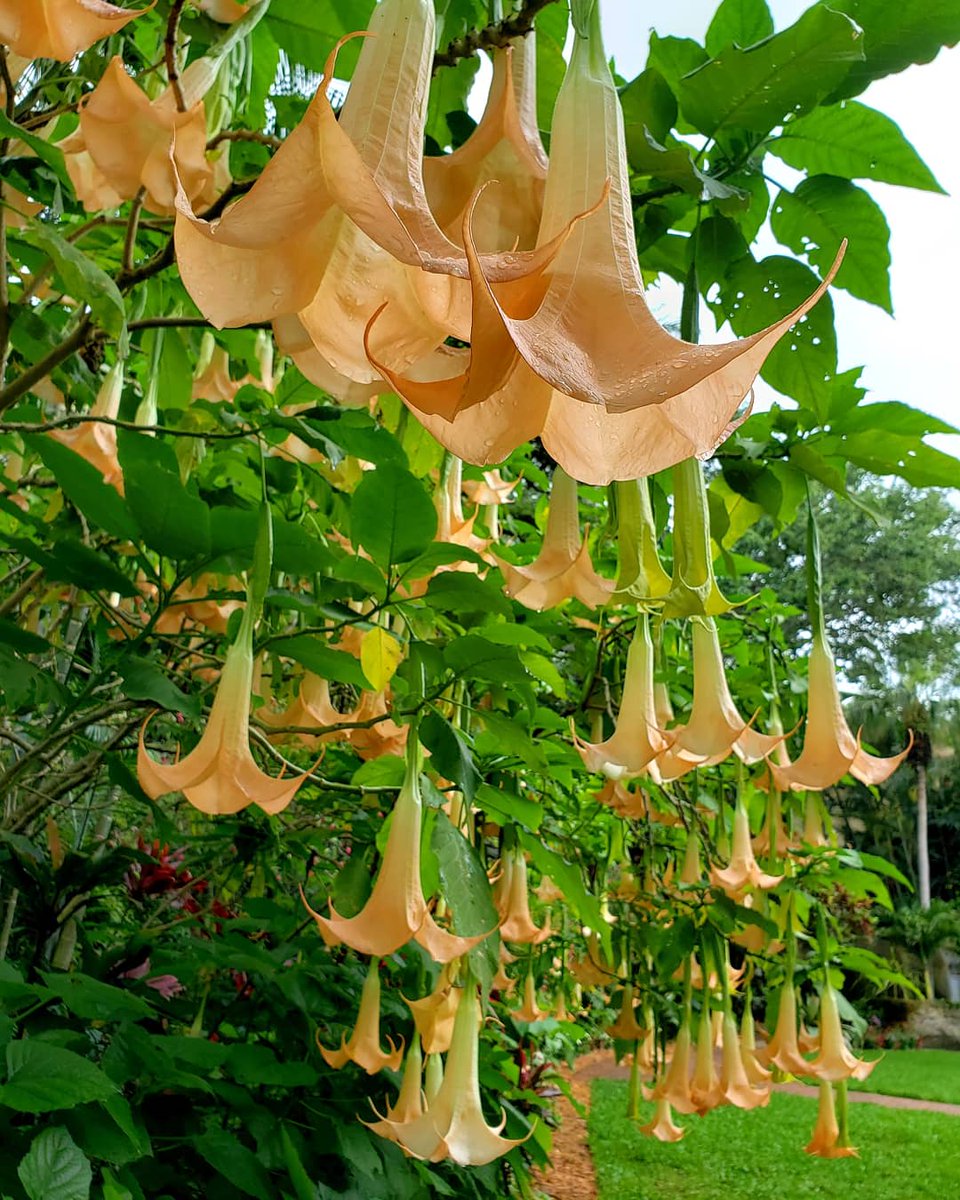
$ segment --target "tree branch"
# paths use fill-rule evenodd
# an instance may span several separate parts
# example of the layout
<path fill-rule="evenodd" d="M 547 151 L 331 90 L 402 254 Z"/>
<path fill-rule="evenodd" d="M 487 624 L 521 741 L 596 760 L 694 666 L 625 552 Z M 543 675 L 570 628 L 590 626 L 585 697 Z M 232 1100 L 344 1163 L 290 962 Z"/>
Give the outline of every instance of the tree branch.
<path fill-rule="evenodd" d="M 530 33 L 538 13 L 556 0 L 523 0 L 520 10 L 499 22 L 489 24 L 482 29 L 469 31 L 461 38 L 452 40 L 445 48 L 434 55 L 433 73 L 442 67 L 454 66 L 458 61 L 472 56 L 482 49 L 505 48 L 514 40 Z"/>
<path fill-rule="evenodd" d="M 183 112 L 188 110 L 180 83 L 180 78 L 176 60 L 177 41 L 179 21 L 186 0 L 173 0 L 169 16 L 164 42 L 164 49 L 166 69 L 170 87 L 175 99 L 178 111 Z"/>

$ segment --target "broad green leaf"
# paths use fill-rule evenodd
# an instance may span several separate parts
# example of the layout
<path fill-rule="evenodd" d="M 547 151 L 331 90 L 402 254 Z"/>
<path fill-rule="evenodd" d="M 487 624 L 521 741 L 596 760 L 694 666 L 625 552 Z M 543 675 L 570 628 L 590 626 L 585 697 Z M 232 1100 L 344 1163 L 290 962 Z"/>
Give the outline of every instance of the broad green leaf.
<path fill-rule="evenodd" d="M 901 129 L 890 117 L 856 101 L 847 102 L 818 108 L 807 115 L 785 125 L 780 136 L 768 143 L 768 150 L 789 165 L 810 175 L 826 174 L 851 179 L 871 179 L 892 184 L 939 192 L 943 190 Z"/>
<path fill-rule="evenodd" d="M 692 39 L 668 36 L 663 38 L 655 32 L 651 32 L 646 70 L 654 69 L 663 77 L 675 95 L 679 94 L 682 79 L 699 68 L 710 59 L 705 49 Z"/>
<path fill-rule="evenodd" d="M 431 753 L 431 764 L 439 773 L 460 787 L 468 803 L 473 803 L 480 777 L 474 762 L 472 752 L 461 734 L 444 718 L 437 713 L 431 712 L 420 722 L 419 733 L 422 743 Z"/>
<path fill-rule="evenodd" d="M 384 463 L 375 471 L 367 473 L 353 494 L 351 508 L 351 540 L 355 546 L 363 547 L 377 563 L 383 566 L 409 561 L 424 550 L 437 533 L 437 517 L 434 507 L 421 482 L 407 470 L 392 463 Z"/>
<path fill-rule="evenodd" d="M 650 176 L 668 183 L 672 183 L 695 196 L 705 195 L 715 199 L 724 199 L 735 195 L 735 189 L 701 171 L 693 161 L 694 148 L 675 140 L 670 147 L 662 145 L 645 129 L 635 130 L 627 143 L 629 165 L 636 174 Z"/>
<path fill-rule="evenodd" d="M 676 99 L 660 72 L 652 69 L 646 69 L 621 90 L 620 95 L 628 151 L 647 132 L 658 142 L 663 143 L 675 125 L 678 111 Z"/>
<path fill-rule="evenodd" d="M 133 1192 L 118 1180 L 116 1175 L 106 1167 L 101 1167 L 101 1181 L 103 1192 L 103 1200 L 135 1200 Z"/>
<path fill-rule="evenodd" d="M 194 718 L 199 717 L 201 709 L 199 699 L 184 692 L 152 661 L 142 658 L 127 658 L 120 661 L 118 669 L 123 681 L 123 691 L 130 699 L 151 701 L 170 711 L 183 713 Z"/>
<path fill-rule="evenodd" d="M 29 1038 L 10 1042 L 6 1048 L 7 1079 L 0 1089 L 0 1103 L 20 1112 L 38 1113 L 70 1108 L 78 1104 L 107 1099 L 116 1093 L 115 1086 L 99 1067 L 74 1052 Z"/>
<path fill-rule="evenodd" d="M 960 39 L 960 10 L 954 0 L 831 0 L 830 8 L 849 15 L 864 31 L 863 43 L 864 61 L 854 65 L 847 76 L 838 84 L 830 98 L 834 100 L 854 96 L 860 93 L 874 80 L 903 70 L 912 64 L 930 62 L 943 46 L 954 46 Z"/>
<path fill-rule="evenodd" d="M 395 755 L 383 755 L 362 764 L 351 776 L 351 784 L 360 787 L 381 787 L 398 788 L 402 785 L 405 775 L 405 763 L 402 757 Z"/>
<path fill-rule="evenodd" d="M 554 663 L 543 655 L 531 650 L 522 650 L 519 657 L 529 673 L 542 682 L 561 700 L 566 698 L 566 685 L 563 676 Z"/>
<path fill-rule="evenodd" d="M 353 655 L 327 647 L 317 638 L 305 635 L 277 639 L 269 643 L 269 648 L 272 653 L 291 658 L 322 678 L 355 686 L 367 690 L 371 690 L 371 682 L 366 676 L 361 665 Z"/>
<path fill-rule="evenodd" d="M 10 120 L 4 111 L 0 110 L 0 137 L 14 139 L 29 147 L 33 154 L 53 170 L 60 182 L 67 188 L 72 189 L 72 184 L 66 169 L 62 150 L 44 138 L 24 129 Z"/>
<path fill-rule="evenodd" d="M 476 851 L 459 830 L 454 827 L 443 811 L 436 811 L 430 845 L 435 856 L 441 889 L 450 909 L 453 931 L 460 936 L 473 936 L 483 933 L 494 933 L 500 920 L 493 904 L 490 882 Z M 468 953 L 471 966 L 485 990 L 497 970 L 499 937 L 493 936 L 486 939 Z"/>
<path fill-rule="evenodd" d="M 960 434 L 960 429 L 936 417 L 898 401 L 886 401 L 857 406 L 837 417 L 831 415 L 830 428 L 832 432 L 852 433 L 877 431 L 904 436 L 923 437 L 929 434 Z"/>
<path fill-rule="evenodd" d="M 454 67 L 445 67 L 436 73 L 430 86 L 426 134 L 437 146 L 431 146 L 430 153 L 454 148 L 462 142 L 461 123 L 467 116 L 467 100 L 473 85 L 480 62 L 476 55 L 459 60 Z"/>
<path fill-rule="evenodd" d="M 0 618 L 0 643 L 11 646 L 22 653 L 29 654 L 44 653 L 51 649 L 50 643 L 44 638 L 28 630 L 22 628 L 14 622 L 4 618 Z"/>
<path fill-rule="evenodd" d="M 91 258 L 84 254 L 73 244 L 62 237 L 49 224 L 33 223 L 26 238 L 47 252 L 66 291 L 88 305 L 95 320 L 107 332 L 117 339 L 124 336 L 126 328 L 126 312 L 123 298 L 113 279 Z"/>
<path fill-rule="evenodd" d="M 120 430 L 118 437 L 119 458 L 124 474 L 126 498 L 147 546 L 177 561 L 210 556 L 210 508 L 200 498 L 183 486 L 174 451 L 161 438 Z"/>
<path fill-rule="evenodd" d="M 365 411 L 323 407 L 299 414 L 299 419 L 345 453 L 375 464 L 395 463 L 403 467 L 407 466 L 406 455 L 401 444 L 389 430 L 379 424 Z"/>
<path fill-rule="evenodd" d="M 898 435 L 882 431 L 864 432 L 845 436 L 837 442 L 836 451 L 858 466 L 877 475 L 897 475 L 914 487 L 956 487 L 960 473 L 957 459 L 924 443 L 918 437 Z"/>
<path fill-rule="evenodd" d="M 487 682 L 529 684 L 529 678 L 515 647 L 499 645 L 477 635 L 469 635 L 452 642 L 446 649 L 445 658 L 448 665 L 454 672 L 464 677 Z"/>
<path fill-rule="evenodd" d="M 375 626 L 362 635 L 360 650 L 360 662 L 364 673 L 374 690 L 383 691 L 393 677 L 403 657 L 403 650 L 398 641 L 386 630 L 379 626 Z"/>
<path fill-rule="evenodd" d="M 140 532 L 122 497 L 114 487 L 104 483 L 101 472 L 84 458 L 52 436 L 29 435 L 24 438 L 26 445 L 39 455 L 69 499 L 92 523 L 115 537 L 137 541 Z"/>
<path fill-rule="evenodd" d="M 312 536 L 307 525 L 285 520 L 274 520 L 273 564 L 276 569 L 295 576 L 326 569 L 334 563 L 335 557 L 318 536 Z M 244 565 L 252 564 L 259 517 L 256 510 L 217 505 L 210 508 L 210 554 L 217 557 L 230 555 Z"/>
<path fill-rule="evenodd" d="M 825 386 L 834 375 L 837 365 L 837 345 L 831 299 L 825 295 L 810 312 L 783 337 L 767 358 L 760 375 L 776 389 L 817 413 L 826 408 L 828 393 Z M 758 263 L 746 258 L 735 264 L 725 279 L 721 303 L 735 332 L 741 336 L 756 332 L 781 318 L 798 305 L 816 289 L 818 280 L 810 270 L 797 260 L 781 256 L 772 256 Z"/>
<path fill-rule="evenodd" d="M 58 1126 L 45 1129 L 39 1133 L 18 1165 L 17 1174 L 30 1200 L 88 1200 L 92 1183 L 92 1169 L 89 1161 L 64 1128 Z"/>
<path fill-rule="evenodd" d="M 268 1174 L 254 1153 L 232 1134 L 224 1130 L 213 1130 L 193 1138 L 193 1148 L 204 1159 L 238 1191 L 261 1200 L 273 1200 L 275 1193 Z"/>
<path fill-rule="evenodd" d="M 426 600 L 436 610 L 460 615 L 472 613 L 500 613 L 508 617 L 511 612 L 511 605 L 499 588 L 475 575 L 452 571 L 436 575 L 431 579 L 426 592 Z"/>
<path fill-rule="evenodd" d="M 806 12 L 793 26 L 749 49 L 730 48 L 679 82 L 677 95 L 683 115 L 700 131 L 713 136 L 734 128 L 766 133 L 781 124 L 788 114 L 799 115 L 811 110 L 845 77 L 851 63 L 861 58 L 860 32 L 850 18 L 817 5 Z"/>
<path fill-rule="evenodd" d="M 533 831 L 539 828 L 543 814 L 542 806 L 536 801 L 528 797 L 484 783 L 478 789 L 476 799 L 477 806 L 485 812 L 490 813 L 502 821 L 520 824 Z"/>
<path fill-rule="evenodd" d="M 723 0 L 713 17 L 707 31 L 705 39 L 706 50 L 712 57 L 729 47 L 734 46 L 745 48 L 753 45 L 774 33 L 774 23 L 765 0 Z"/>
<path fill-rule="evenodd" d="M 252 1043 L 240 1043 L 230 1047 L 225 1060 L 225 1067 L 238 1082 L 251 1086 L 266 1085 L 285 1087 L 313 1086 L 317 1079 L 317 1071 L 306 1062 L 280 1062 L 270 1048 Z"/>
<path fill-rule="evenodd" d="M 846 253 L 833 285 L 892 313 L 889 272 L 889 228 L 881 209 L 867 193 L 849 181 L 828 175 L 819 175 L 804 180 L 793 193 L 781 191 L 775 199 L 770 219 L 773 232 L 779 241 L 807 259 L 823 274 L 828 270 L 844 237 L 848 239 Z"/>
<path fill-rule="evenodd" d="M 416 579 L 434 575 L 437 567 L 466 562 L 475 564 L 481 568 L 485 566 L 485 562 L 475 551 L 448 542 L 433 542 L 404 568 L 403 579 Z M 464 578 L 457 573 L 437 575 L 431 582 L 453 578 Z M 465 577 L 473 583 L 480 582 L 476 573 Z"/>
<path fill-rule="evenodd" d="M 43 972 L 42 977 L 47 988 L 62 1001 L 69 1011 L 79 1017 L 90 1020 L 115 1020 L 151 1018 L 155 1012 L 146 1001 L 122 988 L 106 984 L 79 972 Z"/>
<path fill-rule="evenodd" d="M 563 53 L 568 31 L 568 12 L 566 3 L 549 4 L 538 13 L 535 20 L 537 98 L 537 117 L 539 128 L 544 132 L 551 128 L 554 105 L 565 74 L 566 65 Z"/>
<path fill-rule="evenodd" d="M 301 63 L 312 72 L 322 73 L 327 57 L 343 35 L 367 29 L 375 0 L 327 0 L 321 5 L 304 5 L 302 0 L 272 0 L 265 23 L 277 45 L 296 63 Z M 337 58 L 336 78 L 349 79 L 360 51 L 361 39 L 352 39 Z"/>
<path fill-rule="evenodd" d="M 114 592 L 126 597 L 139 595 L 138 589 L 106 557 L 77 540 L 64 536 L 52 542 L 49 552 L 28 539 L 8 536 L 4 539 L 7 545 L 19 550 L 44 569 L 49 579 L 73 584 L 87 592 L 92 591 Z"/>

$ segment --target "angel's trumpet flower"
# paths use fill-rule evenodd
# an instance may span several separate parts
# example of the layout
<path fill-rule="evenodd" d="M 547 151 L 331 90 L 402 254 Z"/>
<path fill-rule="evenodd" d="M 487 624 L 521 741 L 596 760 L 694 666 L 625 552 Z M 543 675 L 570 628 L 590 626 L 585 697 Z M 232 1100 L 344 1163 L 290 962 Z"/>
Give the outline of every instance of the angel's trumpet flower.
<path fill-rule="evenodd" d="M 450 1046 L 454 1021 L 462 990 L 453 986 L 452 979 L 454 964 L 448 964 L 441 972 L 437 986 L 432 993 L 420 999 L 412 1001 L 402 997 L 410 1009 L 425 1053 L 429 1054 L 446 1053 Z"/>
<path fill-rule="evenodd" d="M 254 668 L 253 658 L 254 608 L 248 601 L 235 642 L 228 649 L 211 711 L 203 734 L 198 744 L 186 757 L 172 764 L 159 764 L 148 754 L 144 739 L 146 724 L 141 728 L 137 761 L 137 773 L 140 786 L 153 799 L 180 790 L 188 801 L 203 812 L 213 815 L 236 813 L 253 802 L 272 815 L 285 809 L 308 777 L 308 772 L 292 779 L 272 778 L 259 769 L 251 753 L 249 743 L 249 717 Z"/>
<path fill-rule="evenodd" d="M 451 241 L 460 242 L 464 217 L 478 188 L 489 181 L 495 183 L 478 209 L 473 228 L 474 241 L 484 253 L 531 248 L 536 242 L 542 211 L 544 184 L 548 165 L 538 131 L 536 108 L 536 39 L 532 34 L 516 40 L 510 48 L 492 50 L 493 76 L 484 113 L 465 143 L 452 153 L 424 159 L 422 168 L 427 197 L 437 223 Z"/>
<path fill-rule="evenodd" d="M 750 1109 L 769 1105 L 770 1087 L 754 1087 L 748 1073 L 742 1053 L 735 1021 L 731 1011 L 727 1008 L 723 1015 L 720 1084 L 722 1103 L 743 1109 Z"/>
<path fill-rule="evenodd" d="M 393 1137 L 407 1153 L 418 1158 L 435 1162 L 450 1159 L 462 1166 L 480 1166 L 495 1160 L 527 1139 L 506 1139 L 499 1135 L 507 1119 L 504 1113 L 498 1127 L 488 1126 L 483 1115 L 478 1076 L 480 1007 L 476 984 L 470 982 L 465 989 L 457 1013 L 452 1042 L 442 1083 L 421 1117 L 408 1123 L 393 1125 Z"/>
<path fill-rule="evenodd" d="M 808 1064 L 808 1072 L 822 1081 L 834 1082 L 853 1078 L 859 1081 L 865 1080 L 873 1070 L 878 1060 L 868 1061 L 856 1058 L 848 1048 L 844 1037 L 835 988 L 827 980 L 821 993 L 819 1024 L 819 1034 L 816 1057 Z"/>
<path fill-rule="evenodd" d="M 498 288 L 472 256 L 473 316 L 470 352 L 449 355 L 460 362 L 460 375 L 426 386 L 385 371 L 394 389 L 412 406 L 447 416 L 448 428 L 433 420 L 427 425 L 441 442 L 471 462 L 494 462 L 489 450 L 510 423 L 515 427 L 514 446 L 538 431 L 551 455 L 576 477 L 593 484 L 648 475 L 694 455 L 709 456 L 723 438 L 766 357 L 780 338 L 824 293 L 826 282 L 797 310 L 753 336 L 725 346 L 693 345 L 672 337 L 654 319 L 646 305 L 636 252 L 622 113 L 601 43 L 598 6 L 593 5 L 587 22 L 579 27 L 553 118 L 550 161 L 538 244 L 546 246 L 610 190 L 604 210 L 576 224 L 540 280 L 521 288 Z M 506 362 L 512 348 L 525 362 L 504 367 L 496 389 L 489 388 L 489 361 Z M 462 410 L 487 389 L 475 415 Z M 580 401 L 597 407 L 587 414 L 577 411 Z"/>
<path fill-rule="evenodd" d="M 685 1135 L 686 1129 L 674 1122 L 670 1100 L 663 1098 L 655 1101 L 655 1110 L 653 1120 L 639 1127 L 639 1131 L 645 1135 L 666 1143 L 672 1143 L 681 1140 Z"/>
<path fill-rule="evenodd" d="M 96 42 L 118 32 L 127 24 L 153 7 L 153 2 L 142 9 L 126 9 L 112 5 L 104 0 L 0 0 L 0 40 L 16 53 L 30 59 L 48 58 L 67 63 Z"/>
<path fill-rule="evenodd" d="M 556 994 L 554 1006 L 552 1014 L 554 1020 L 560 1023 L 569 1023 L 572 1019 L 567 1009 L 565 992 L 562 986 Z"/>
<path fill-rule="evenodd" d="M 181 92 L 189 99 L 187 111 L 179 112 L 173 91 L 169 87 L 152 102 L 127 73 L 119 56 L 113 57 L 96 88 L 81 102 L 79 129 L 62 143 L 66 166 L 80 201 L 89 212 L 115 206 L 145 189 L 144 208 L 161 215 L 173 214 L 177 179 L 191 200 L 207 206 L 215 199 L 218 182 L 206 152 L 207 128 L 203 96 L 215 77 L 217 66 L 203 58 L 187 66 L 181 77 Z"/>
<path fill-rule="evenodd" d="M 444 1076 L 443 1057 L 439 1054 L 427 1055 L 424 1070 L 424 1096 L 427 1104 L 431 1103 L 441 1088 Z"/>
<path fill-rule="evenodd" d="M 748 889 L 768 890 L 775 887 L 782 881 L 783 876 L 771 876 L 760 870 L 755 858 L 751 838 L 748 811 L 742 795 L 738 800 L 734 815 L 733 845 L 728 866 L 722 869 L 715 866 L 711 868 L 709 876 L 711 884 L 722 889 L 729 898 L 741 900 Z"/>
<path fill-rule="evenodd" d="M 541 903 L 548 905 L 558 901 L 565 901 L 566 898 L 564 893 L 558 885 L 548 875 L 544 875 L 534 892 Z"/>
<path fill-rule="evenodd" d="M 539 611 L 554 606 L 573 596 L 590 609 L 600 607 L 609 601 L 613 588 L 612 582 L 602 578 L 594 571 L 590 556 L 587 531 L 580 535 L 576 482 L 559 466 L 554 469 L 546 529 L 541 549 L 536 559 L 528 566 L 518 566 L 497 560 L 503 572 L 507 594 L 528 607 Z"/>
<path fill-rule="evenodd" d="M 369 1074 L 375 1074 L 385 1067 L 398 1071 L 403 1059 L 403 1038 L 398 1048 L 390 1037 L 386 1037 L 390 1047 L 389 1054 L 380 1048 L 380 1014 L 381 992 L 379 973 L 380 961 L 375 958 L 370 962 L 362 990 L 360 1006 L 355 1027 L 348 1040 L 343 1033 L 339 1049 L 330 1050 L 321 1044 L 317 1034 L 317 1046 L 328 1065 L 335 1069 L 340 1069 L 349 1061 L 353 1061 Z"/>
<path fill-rule="evenodd" d="M 461 496 L 462 490 L 462 460 L 455 456 L 451 456 L 440 488 L 436 497 L 438 528 L 435 540 L 465 547 L 490 560 L 490 556 L 486 553 L 491 539 L 482 538 L 472 532 L 476 517 L 476 512 L 468 518 L 463 513 Z M 469 573 L 478 573 L 478 566 L 474 563 L 464 563 L 458 568 Z"/>
<path fill-rule="evenodd" d="M 773 1074 L 758 1063 L 757 1055 L 755 1026 L 749 992 L 745 1002 L 743 1017 L 741 1021 L 740 1042 L 740 1051 L 746 1076 L 750 1083 L 756 1087 L 764 1087 L 770 1083 Z"/>
<path fill-rule="evenodd" d="M 413 938 L 438 962 L 448 962 L 464 954 L 486 936 L 458 937 L 437 925 L 428 909 L 422 887 L 420 866 L 422 815 L 422 801 L 419 782 L 419 747 L 413 739 L 408 746 L 406 775 L 392 813 L 389 833 L 379 873 L 363 910 L 351 918 L 341 917 L 330 902 L 330 917 L 323 917 L 307 905 L 325 942 L 330 946 L 343 942 L 361 953 L 382 957 L 393 953 Z"/>
<path fill-rule="evenodd" d="M 243 606 L 239 600 L 214 598 L 210 592 L 242 590 L 242 584 L 235 577 L 220 581 L 211 573 L 203 573 L 191 580 L 185 580 L 173 593 L 170 604 L 157 618 L 154 625 L 155 631 L 161 633 L 178 633 L 188 621 L 218 634 L 226 633 L 230 616 Z"/>
<path fill-rule="evenodd" d="M 714 1038 L 712 1032 L 712 1017 L 709 1008 L 705 1005 L 701 1010 L 698 1027 L 694 1068 L 693 1075 L 690 1081 L 690 1095 L 697 1111 L 701 1116 L 724 1102 L 721 1082 L 717 1075 L 714 1052 Z"/>
<path fill-rule="evenodd" d="M 511 1014 L 515 1020 L 532 1023 L 547 1019 L 550 1015 L 549 1011 L 542 1010 L 537 1003 L 536 985 L 532 971 L 528 971 L 524 979 L 523 1002 L 517 1009 L 511 1010 Z"/>
<path fill-rule="evenodd" d="M 771 1063 L 787 1074 L 802 1075 L 812 1075 L 811 1065 L 804 1057 L 799 1046 L 796 1001 L 792 972 L 792 962 L 788 962 L 788 974 L 780 993 L 777 1021 L 774 1033 L 764 1050 L 764 1059 L 766 1063 Z"/>
<path fill-rule="evenodd" d="M 713 765 L 722 761 L 733 751 L 746 763 L 755 762 L 769 754 L 782 739 L 758 733 L 741 716 L 731 695 L 724 668 L 717 628 L 713 618 L 690 618 L 693 634 L 693 658 L 694 678 L 692 710 L 687 724 L 669 732 L 675 736 L 673 745 L 658 757 L 658 767 L 664 779 L 675 779 L 697 766 Z"/>
<path fill-rule="evenodd" d="M 639 617 L 628 654 L 621 702 L 615 732 L 605 742 L 597 744 L 584 741 L 573 732 L 574 743 L 587 770 L 601 772 L 613 780 L 649 773 L 656 783 L 661 780 L 654 759 L 670 748 L 674 739 L 657 728 L 655 724 L 653 650 L 647 615 L 643 613 Z"/>
<path fill-rule="evenodd" d="M 837 1118 L 832 1084 L 822 1080 L 819 1085 L 819 1094 L 818 1115 L 811 1139 L 805 1148 L 807 1154 L 830 1159 L 845 1157 L 859 1157 L 856 1149 L 843 1143 Z"/>
<path fill-rule="evenodd" d="M 692 616 L 717 616 L 727 612 L 732 606 L 719 590 L 713 568 L 708 501 L 702 466 L 698 459 L 689 458 L 673 467 L 674 507 L 673 528 L 674 560 L 670 589 L 664 599 L 663 615 L 667 617 Z"/>
<path fill-rule="evenodd" d="M 516 987 L 516 980 L 507 975 L 505 964 L 501 962 L 496 973 L 491 980 L 490 988 L 499 993 L 500 999 L 507 999 L 512 995 Z"/>
<path fill-rule="evenodd" d="M 914 740 L 911 732 L 909 746 L 900 754 L 889 757 L 873 756 L 861 748 L 859 734 L 855 737 L 846 722 L 837 685 L 835 661 L 823 628 L 815 632 L 809 658 L 808 712 L 802 752 L 795 762 L 787 766 L 769 763 L 774 784 L 781 789 L 819 791 L 835 785 L 848 773 L 868 786 L 882 783 L 892 774 L 908 754 Z"/>
<path fill-rule="evenodd" d="M 616 483 L 616 501 L 618 544 L 618 572 L 614 599 L 654 607 L 669 593 L 671 582 L 660 561 L 657 545 L 657 536 L 647 479 L 638 479 Z"/>
<path fill-rule="evenodd" d="M 760 832 L 752 841 L 755 854 L 773 861 L 784 858 L 792 847 L 792 840 L 783 824 L 782 797 L 779 789 L 769 780 L 768 794 L 764 822 Z M 790 764 L 783 742 L 774 751 L 772 756 L 780 765 Z M 779 716 L 774 708 L 769 725 L 772 735 L 778 735 L 783 732 Z"/>
<path fill-rule="evenodd" d="M 521 478 L 511 481 L 503 480 L 499 470 L 489 470 L 484 472 L 481 480 L 468 480 L 463 482 L 463 491 L 471 501 L 479 507 L 486 507 L 485 517 L 491 540 L 496 541 L 500 537 L 499 514 L 499 507 L 503 504 L 510 502 Z"/>
<path fill-rule="evenodd" d="M 422 1084 L 422 1054 L 419 1039 L 414 1037 L 407 1052 L 404 1067 L 400 1090 L 395 1104 L 387 1107 L 385 1116 L 381 1116 L 371 1100 L 371 1106 L 378 1119 L 374 1122 L 364 1122 L 371 1130 L 394 1141 L 393 1128 L 397 1125 L 403 1125 L 411 1123 L 423 1115 L 425 1105 Z"/>
<path fill-rule="evenodd" d="M 674 1045 L 672 1057 L 664 1077 L 654 1090 L 653 1099 L 667 1102 L 680 1113 L 691 1114 L 698 1111 L 698 1105 L 691 1092 L 691 1042 L 689 1013 L 687 1012 L 679 1029 Z"/>
<path fill-rule="evenodd" d="M 48 435 L 78 454 L 99 471 L 103 477 L 103 482 L 114 487 L 123 496 L 123 477 L 117 454 L 117 431 L 114 425 L 92 420 L 74 427 L 54 430 Z M 90 418 L 105 418 L 109 421 L 114 421 L 118 418 L 123 386 L 123 363 L 117 363 L 106 375 L 89 414 Z"/>
<path fill-rule="evenodd" d="M 231 24 L 241 19 L 248 12 L 250 5 L 237 3 L 237 0 L 197 0 L 197 6 L 213 20 L 225 24 Z"/>
<path fill-rule="evenodd" d="M 530 916 L 526 860 L 522 849 L 518 846 L 511 850 L 505 851 L 502 864 L 502 872 L 494 887 L 493 899 L 501 919 L 500 934 L 502 941 L 520 944 L 538 945 L 551 936 L 549 912 L 543 928 L 536 927 Z"/>
<path fill-rule="evenodd" d="M 622 1041 L 644 1041 L 647 1037 L 648 1031 L 637 1023 L 634 1013 L 633 987 L 631 982 L 626 982 L 622 990 L 620 1011 L 615 1022 L 605 1027 L 605 1032 L 612 1038 Z"/>
<path fill-rule="evenodd" d="M 821 805 L 815 793 L 811 791 L 806 794 L 804 810 L 804 826 L 802 838 L 803 843 L 814 848 L 825 848 L 831 844 L 824 828 L 824 816 Z"/>

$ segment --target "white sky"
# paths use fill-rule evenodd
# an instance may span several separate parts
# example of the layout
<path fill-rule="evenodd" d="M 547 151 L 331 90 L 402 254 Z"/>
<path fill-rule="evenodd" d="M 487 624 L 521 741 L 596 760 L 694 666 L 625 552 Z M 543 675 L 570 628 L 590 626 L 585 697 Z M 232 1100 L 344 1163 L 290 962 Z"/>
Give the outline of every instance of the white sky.
<path fill-rule="evenodd" d="M 862 364 L 866 365 L 861 381 L 869 390 L 869 400 L 899 400 L 960 426 L 960 385 L 954 344 L 960 337 L 960 307 L 955 298 L 960 279 L 960 157 L 956 152 L 956 115 L 960 107 L 960 49 L 943 50 L 935 61 L 877 81 L 859 99 L 895 119 L 949 195 L 945 196 L 865 181 L 856 181 L 874 196 L 885 212 L 891 228 L 893 317 L 835 288 L 832 293 L 837 317 L 840 371 Z M 662 35 L 691 36 L 701 41 L 719 0 L 681 0 L 653 5 L 642 0 L 600 0 L 607 51 L 615 58 L 619 73 L 630 80 L 644 67 L 650 28 Z M 768 0 L 778 30 L 788 27 L 808 7 L 810 0 Z M 675 318 L 679 312 L 679 289 L 657 289 L 665 311 Z M 796 176 L 777 160 L 767 160 L 770 174 L 788 186 Z M 930 440 L 940 448 L 960 457 L 960 436 L 941 436 Z M 765 254 L 778 252 L 772 237 L 760 247 Z M 757 394 L 761 406 L 776 395 L 767 387 L 765 398 Z"/>

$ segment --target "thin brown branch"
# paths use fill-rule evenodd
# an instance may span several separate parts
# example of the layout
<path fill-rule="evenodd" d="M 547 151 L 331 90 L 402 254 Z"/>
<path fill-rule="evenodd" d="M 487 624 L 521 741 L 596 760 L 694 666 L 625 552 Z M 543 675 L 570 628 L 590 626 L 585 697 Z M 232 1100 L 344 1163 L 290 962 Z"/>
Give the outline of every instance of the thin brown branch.
<path fill-rule="evenodd" d="M 48 375 L 62 362 L 84 346 L 93 334 L 93 326 L 90 316 L 84 316 L 72 333 L 38 362 L 25 370 L 5 388 L 0 389 L 0 412 L 4 412 L 37 383 Z"/>
<path fill-rule="evenodd" d="M 434 73 L 441 67 L 454 66 L 458 61 L 472 56 L 482 49 L 507 48 L 512 41 L 525 36 L 531 32 L 538 13 L 556 0 L 524 0 L 519 10 L 501 21 L 489 24 L 482 29 L 469 31 L 461 38 L 452 40 L 444 49 L 435 54 L 433 64 Z"/>
<path fill-rule="evenodd" d="M 173 0 L 167 25 L 164 41 L 164 49 L 166 69 L 170 87 L 175 99 L 178 111 L 183 112 L 188 110 L 180 83 L 180 79 L 177 63 L 177 44 L 179 23 L 185 0 Z"/>
<path fill-rule="evenodd" d="M 257 431 L 247 428 L 231 432 L 215 432 L 177 429 L 172 427 L 151 425 L 143 425 L 130 421 L 86 414 L 71 414 L 55 421 L 43 423 L 0 422 L 0 433 L 40 434 L 85 424 L 101 424 L 135 432 L 161 434 L 177 437 L 227 441 L 244 438 Z"/>
<path fill-rule="evenodd" d="M 122 258 L 122 273 L 130 273 L 134 268 L 134 259 L 138 227 L 146 195 L 146 187 L 140 187 L 133 199 L 125 234 Z"/>
<path fill-rule="evenodd" d="M 43 576 L 43 568 L 37 568 L 19 585 L 15 591 L 0 604 L 0 618 L 15 610 L 20 601 L 30 593 Z"/>
<path fill-rule="evenodd" d="M 237 130 L 226 130 L 219 133 L 207 143 L 207 151 L 212 150 L 224 142 L 229 141 L 246 141 L 258 143 L 275 150 L 282 146 L 282 139 L 271 135 L 261 133 L 253 130 L 241 129 Z"/>

